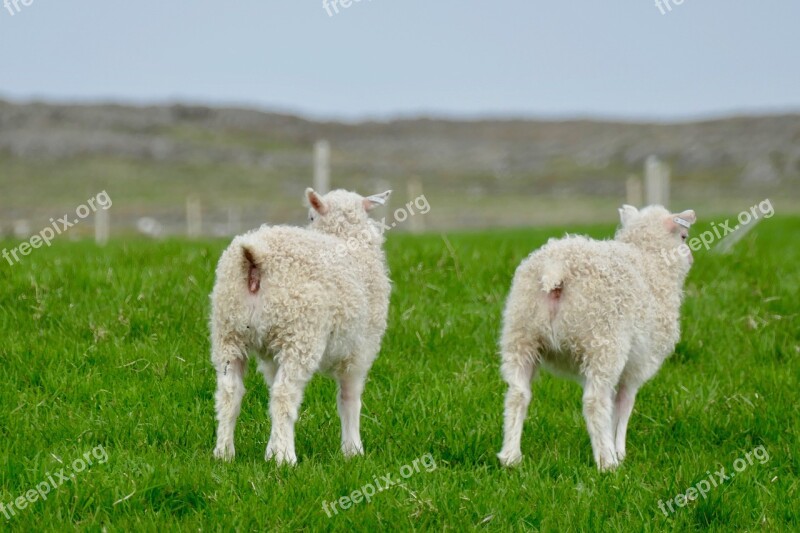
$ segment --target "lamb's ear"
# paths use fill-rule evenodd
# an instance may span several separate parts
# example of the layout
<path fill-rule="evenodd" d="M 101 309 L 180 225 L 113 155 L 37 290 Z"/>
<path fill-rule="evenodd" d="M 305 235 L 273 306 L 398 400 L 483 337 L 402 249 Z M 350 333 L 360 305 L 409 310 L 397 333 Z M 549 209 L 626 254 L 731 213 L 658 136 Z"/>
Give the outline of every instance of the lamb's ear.
<path fill-rule="evenodd" d="M 687 228 L 687 229 L 696 222 L 696 216 L 694 210 L 687 210 L 680 213 L 667 215 L 666 222 L 668 229 L 674 230 L 680 227 Z"/>
<path fill-rule="evenodd" d="M 311 188 L 307 188 L 305 192 L 308 205 L 316 211 L 321 215 L 326 214 L 328 209 L 324 202 L 322 200 L 320 196 Z"/>
<path fill-rule="evenodd" d="M 620 220 L 623 226 L 627 225 L 638 213 L 638 209 L 636 207 L 626 204 L 618 209 L 620 216 Z"/>
<path fill-rule="evenodd" d="M 387 190 L 385 192 L 367 197 L 363 199 L 363 203 L 365 211 L 369 211 L 379 206 L 384 205 L 387 201 L 393 190 Z"/>

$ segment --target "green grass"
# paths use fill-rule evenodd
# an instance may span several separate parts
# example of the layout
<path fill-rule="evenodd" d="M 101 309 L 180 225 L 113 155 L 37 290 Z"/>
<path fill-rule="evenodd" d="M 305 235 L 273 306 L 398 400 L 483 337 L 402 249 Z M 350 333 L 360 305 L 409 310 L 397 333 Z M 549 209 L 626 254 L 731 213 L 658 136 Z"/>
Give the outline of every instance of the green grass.
<path fill-rule="evenodd" d="M 502 307 L 515 267 L 528 253 L 564 228 L 418 236 L 392 234 L 387 245 L 394 286 L 388 331 L 365 392 L 362 431 L 367 456 L 345 462 L 338 451 L 339 429 L 332 381 L 317 376 L 308 387 L 297 427 L 298 467 L 281 469 L 262 460 L 269 432 L 268 395 L 259 375 L 251 369 L 237 432 L 237 456 L 232 464 L 213 462 L 215 377 L 208 358 L 207 315 L 214 265 L 226 242 L 114 242 L 105 249 L 63 238 L 14 265 L 0 264 L 0 350 L 3 384 L 0 394 L 0 502 L 7 504 L 100 444 L 108 456 L 7 520 L 0 513 L 0 529 L 27 531 L 76 529 L 120 531 L 431 529 L 652 531 L 661 530 L 800 530 L 798 378 L 800 374 L 800 281 L 798 277 L 800 218 L 774 217 L 761 223 L 726 257 L 699 251 L 688 281 L 681 343 L 657 376 L 640 393 L 629 430 L 628 458 L 618 472 L 597 473 L 580 410 L 580 388 L 545 374 L 537 383 L 523 438 L 524 463 L 517 469 L 501 470 L 494 456 L 501 444 L 503 384 L 499 376 L 496 343 Z M 770 460 L 755 463 L 702 498 L 665 517 L 657 503 L 683 492 L 723 466 L 730 473 L 735 460 L 763 444 Z M 397 479 L 401 467 L 426 454 L 433 456 L 437 469 L 415 473 L 400 484 L 329 518 L 321 507 L 388 473 Z M 610 237 L 612 226 L 568 229 Z"/>

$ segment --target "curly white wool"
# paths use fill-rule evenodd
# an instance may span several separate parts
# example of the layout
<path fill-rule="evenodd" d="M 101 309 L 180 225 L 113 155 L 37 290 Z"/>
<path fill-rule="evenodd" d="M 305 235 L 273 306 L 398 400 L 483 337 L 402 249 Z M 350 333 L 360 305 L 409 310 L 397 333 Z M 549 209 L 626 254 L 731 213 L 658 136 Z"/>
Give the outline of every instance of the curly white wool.
<path fill-rule="evenodd" d="M 516 272 L 506 304 L 501 342 L 501 373 L 508 386 L 505 402 L 503 447 L 498 456 L 503 465 L 513 465 L 521 460 L 521 433 L 531 396 L 531 381 L 540 365 L 557 374 L 576 379 L 584 385 L 583 410 L 597 466 L 600 470 L 614 469 L 624 457 L 626 430 L 637 390 L 657 372 L 665 358 L 671 354 L 680 336 L 679 316 L 684 282 L 692 260 L 690 253 L 684 253 L 688 225 L 696 221 L 692 210 L 672 215 L 662 206 L 650 206 L 639 211 L 630 205 L 620 209 L 621 226 L 612 241 L 598 241 L 578 236 L 553 239 L 522 262 Z"/>
<path fill-rule="evenodd" d="M 244 392 L 243 377 L 248 355 L 254 354 L 270 391 L 271 434 L 264 458 L 295 465 L 294 427 L 306 384 L 317 371 L 331 376 L 338 381 L 337 403 L 342 427 L 341 449 L 346 456 L 363 453 L 359 424 L 362 391 L 367 374 L 379 351 L 386 325 L 391 287 L 382 246 L 384 237 L 367 212 L 386 201 L 391 191 L 365 198 L 355 193 L 339 190 L 320 196 L 310 188 L 306 192 L 311 222 L 307 228 L 265 226 L 235 238 L 219 259 L 213 291 L 211 325 L 212 362 L 217 372 L 216 412 L 218 423 L 215 457 L 228 460 L 234 458 L 234 431 Z"/>

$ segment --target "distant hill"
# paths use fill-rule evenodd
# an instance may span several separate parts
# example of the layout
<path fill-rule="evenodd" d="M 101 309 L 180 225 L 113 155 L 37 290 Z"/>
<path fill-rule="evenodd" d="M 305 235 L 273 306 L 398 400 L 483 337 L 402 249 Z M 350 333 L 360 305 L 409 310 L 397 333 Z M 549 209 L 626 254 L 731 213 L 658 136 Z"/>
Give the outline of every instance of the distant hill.
<path fill-rule="evenodd" d="M 323 137 L 331 142 L 334 185 L 364 189 L 386 185 L 401 189 L 408 176 L 418 176 L 429 194 L 439 198 L 443 209 L 429 217 L 436 226 L 511 225 L 541 222 L 548 219 L 516 203 L 525 197 L 583 206 L 574 213 L 576 220 L 591 219 L 624 199 L 624 181 L 631 173 L 640 173 L 645 159 L 653 154 L 672 165 L 674 201 L 700 203 L 717 212 L 739 205 L 737 201 L 777 194 L 787 199 L 786 206 L 794 210 L 800 196 L 800 115 L 737 117 L 686 123 L 652 124 L 602 121 L 476 120 L 463 121 L 426 118 L 354 123 L 320 122 L 289 115 L 252 110 L 179 105 L 142 107 L 103 105 L 14 104 L 0 101 L 0 183 L 4 192 L 0 206 L 14 217 L 42 214 L 48 208 L 75 203 L 67 197 L 79 191 L 89 194 L 100 186 L 124 200 L 126 216 L 162 209 L 178 219 L 186 195 L 194 194 L 216 209 L 235 204 L 256 209 L 258 205 L 279 218 L 295 219 L 298 195 L 311 179 L 311 145 Z M 465 205 L 484 213 L 480 221 L 459 212 L 458 199 L 463 197 Z"/>

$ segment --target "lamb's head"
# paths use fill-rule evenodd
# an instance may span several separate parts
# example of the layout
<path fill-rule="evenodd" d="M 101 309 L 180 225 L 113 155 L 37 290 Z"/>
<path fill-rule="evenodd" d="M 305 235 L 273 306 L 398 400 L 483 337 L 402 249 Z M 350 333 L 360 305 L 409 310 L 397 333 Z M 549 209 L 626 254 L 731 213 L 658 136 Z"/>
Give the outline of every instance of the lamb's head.
<path fill-rule="evenodd" d="M 619 209 L 621 226 L 616 235 L 617 240 L 631 244 L 649 253 L 657 254 L 665 263 L 666 268 L 682 277 L 686 275 L 693 261 L 691 251 L 686 243 L 690 226 L 696 222 L 696 216 L 694 210 L 687 210 L 680 213 L 671 213 L 663 207 L 658 205 L 646 207 L 641 210 L 629 205 L 625 205 Z"/>
<path fill-rule="evenodd" d="M 381 205 L 385 204 L 392 191 L 388 191 L 367 197 L 362 196 L 356 193 L 343 190 L 334 190 L 324 195 L 320 195 L 309 187 L 305 192 L 309 210 L 309 228 L 324 233 L 336 236 L 345 239 L 354 239 L 364 245 L 381 245 L 383 241 L 383 234 L 381 226 L 368 216 L 368 212 Z"/>

